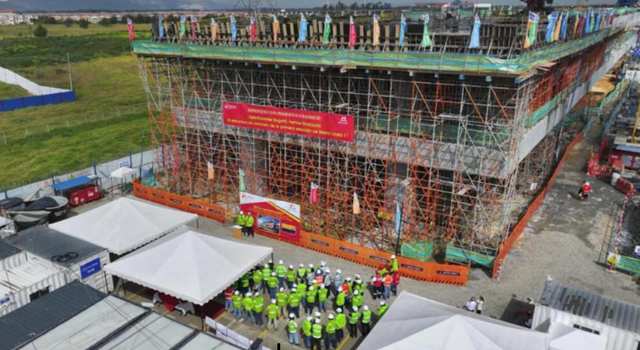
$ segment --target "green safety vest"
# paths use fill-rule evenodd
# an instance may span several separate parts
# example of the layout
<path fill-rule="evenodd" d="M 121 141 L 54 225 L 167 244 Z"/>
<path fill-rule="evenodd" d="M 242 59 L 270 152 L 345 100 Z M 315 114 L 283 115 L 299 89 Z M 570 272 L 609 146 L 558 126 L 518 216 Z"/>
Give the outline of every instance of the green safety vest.
<path fill-rule="evenodd" d="M 292 334 L 297 333 L 297 328 L 298 328 L 297 324 L 294 320 L 290 320 L 288 324 L 288 332 Z"/>
<path fill-rule="evenodd" d="M 252 310 L 254 305 L 254 300 L 251 298 L 253 297 L 245 297 L 243 300 L 243 304 L 244 308 L 246 311 L 250 311 Z"/>
<path fill-rule="evenodd" d="M 298 268 L 297 272 L 298 276 L 298 277 L 303 278 L 306 274 L 306 269 L 304 268 Z"/>
<path fill-rule="evenodd" d="M 367 324 L 370 323 L 372 314 L 370 310 L 364 310 L 362 313 L 362 322 L 363 324 Z"/>
<path fill-rule="evenodd" d="M 389 306 L 386 303 L 385 305 L 381 305 L 378 309 L 378 317 L 382 317 L 386 312 Z"/>
<path fill-rule="evenodd" d="M 262 273 L 260 271 L 256 270 L 257 271 L 254 271 L 252 278 L 253 278 L 254 284 L 260 284 L 262 281 Z"/>
<path fill-rule="evenodd" d="M 286 292 L 278 292 L 276 295 L 277 304 L 278 306 L 283 307 L 287 305 L 288 297 L 288 296 Z"/>
<path fill-rule="evenodd" d="M 291 293 L 289 296 L 288 300 L 288 304 L 292 307 L 296 307 L 299 306 L 300 302 L 300 295 L 296 293 Z"/>
<path fill-rule="evenodd" d="M 266 267 L 262 269 L 262 276 L 264 280 L 266 280 L 271 277 L 271 272 L 272 272 L 270 268 Z"/>
<path fill-rule="evenodd" d="M 274 304 L 270 304 L 267 308 L 267 315 L 269 319 L 276 319 L 279 315 L 279 310 L 278 306 Z"/>
<path fill-rule="evenodd" d="M 307 289 L 307 285 L 303 283 L 302 284 L 298 284 L 297 287 L 297 291 L 300 292 L 305 293 Z"/>
<path fill-rule="evenodd" d="M 276 266 L 276 271 L 277 277 L 282 278 L 284 278 L 287 272 L 287 270 L 285 266 L 281 264 L 280 264 Z"/>
<path fill-rule="evenodd" d="M 270 276 L 267 280 L 267 284 L 269 288 L 276 288 L 278 285 L 278 281 L 277 277 L 274 276 Z"/>
<path fill-rule="evenodd" d="M 346 317 L 344 313 L 338 313 L 335 320 L 337 329 L 344 329 L 344 328 L 346 325 Z"/>
<path fill-rule="evenodd" d="M 245 227 L 250 228 L 248 227 L 253 227 L 254 223 L 254 219 L 253 216 L 249 215 L 248 214 L 245 220 Z"/>
<path fill-rule="evenodd" d="M 233 295 L 232 299 L 232 303 L 235 308 L 240 308 L 242 305 L 242 297 L 239 295 Z"/>
<path fill-rule="evenodd" d="M 305 320 L 302 325 L 302 331 L 305 336 L 311 336 L 312 325 L 310 321 L 309 320 Z"/>
<path fill-rule="evenodd" d="M 349 316 L 349 323 L 352 324 L 356 324 L 359 322 L 360 316 L 360 312 L 351 312 Z"/>
<path fill-rule="evenodd" d="M 336 320 L 330 320 L 327 322 L 326 329 L 327 334 L 334 334 L 336 330 Z"/>
<path fill-rule="evenodd" d="M 313 288 L 311 288 L 306 294 L 306 301 L 309 303 L 315 303 L 316 300 L 317 290 Z"/>
<path fill-rule="evenodd" d="M 322 337 L 322 327 L 321 325 L 317 323 L 312 326 L 312 335 L 314 339 L 321 339 Z"/>
<path fill-rule="evenodd" d="M 359 307 L 363 305 L 363 297 L 360 295 L 354 295 L 352 299 L 352 305 L 355 306 Z"/>
<path fill-rule="evenodd" d="M 295 280 L 296 275 L 295 270 L 288 270 L 286 275 L 289 282 L 294 282 Z"/>
<path fill-rule="evenodd" d="M 250 276 L 246 275 L 242 277 L 241 282 L 242 287 L 247 288 L 249 287 L 249 277 Z"/>
<path fill-rule="evenodd" d="M 259 296 L 254 298 L 254 311 L 260 313 L 262 313 L 264 309 L 264 298 L 261 296 Z"/>
<path fill-rule="evenodd" d="M 346 296 L 345 296 L 344 292 L 339 292 L 336 298 L 336 305 L 339 306 L 343 306 L 345 304 L 345 300 Z"/>
<path fill-rule="evenodd" d="M 328 289 L 327 289 L 323 287 L 319 289 L 318 294 L 319 302 L 321 302 L 321 303 L 326 301 L 328 296 Z"/>
<path fill-rule="evenodd" d="M 244 227 L 246 220 L 245 215 L 241 214 L 239 214 L 236 219 L 237 226 L 238 225 Z"/>
<path fill-rule="evenodd" d="M 391 272 L 395 272 L 398 271 L 399 267 L 398 260 L 396 259 L 392 259 L 391 262 Z"/>

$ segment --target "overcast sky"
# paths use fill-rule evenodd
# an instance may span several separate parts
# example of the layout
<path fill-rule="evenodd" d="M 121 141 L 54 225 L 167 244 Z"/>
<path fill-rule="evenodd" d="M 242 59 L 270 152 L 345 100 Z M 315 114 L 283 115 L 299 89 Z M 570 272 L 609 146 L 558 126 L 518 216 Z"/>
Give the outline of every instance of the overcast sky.
<path fill-rule="evenodd" d="M 97 9 L 114 10 L 141 9 L 155 10 L 162 9 L 201 9 L 240 8 L 240 0 L 0 0 L 0 8 L 9 9 L 39 11 L 52 10 L 56 11 L 73 10 L 93 10 Z M 269 3 L 274 3 L 279 7 L 286 7 L 315 6 L 335 3 L 339 0 L 264 0 Z M 560 5 L 575 4 L 594 4 L 613 3 L 615 0 L 556 0 L 553 2 Z M 447 2 L 444 0 L 435 1 L 397 0 L 386 0 L 394 5 L 411 5 L 417 2 Z M 509 4 L 514 5 L 519 4 L 518 0 L 497 0 L 489 1 L 478 0 L 474 2 L 490 2 L 494 4 Z M 352 3 L 354 0 L 341 0 L 345 3 Z M 357 1 L 362 3 L 365 1 Z"/>

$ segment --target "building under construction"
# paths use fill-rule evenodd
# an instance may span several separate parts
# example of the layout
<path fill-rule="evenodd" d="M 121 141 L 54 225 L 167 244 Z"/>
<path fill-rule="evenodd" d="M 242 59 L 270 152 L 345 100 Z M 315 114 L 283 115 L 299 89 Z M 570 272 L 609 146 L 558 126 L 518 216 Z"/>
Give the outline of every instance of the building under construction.
<path fill-rule="evenodd" d="M 147 92 L 153 144 L 162 150 L 157 179 L 160 186 L 172 192 L 206 200 L 225 207 L 230 214 L 237 210 L 240 190 L 300 205 L 303 230 L 385 251 L 400 251 L 421 258 L 458 251 L 475 263 L 489 267 L 532 197 L 542 189 L 566 145 L 563 118 L 601 76 L 616 66 L 637 40 L 632 27 L 639 17 L 635 11 L 605 9 L 579 12 L 570 9 L 560 14 L 556 36 L 548 39 L 548 18 L 540 18 L 533 36 L 527 14 L 489 15 L 479 18 L 479 45 L 473 45 L 474 18 L 434 12 L 427 21 L 412 13 L 400 18 L 399 13 L 384 12 L 373 20 L 370 14 L 356 16 L 351 25 L 348 16 L 335 15 L 329 23 L 323 15 L 307 15 L 305 40 L 300 40 L 300 15 L 217 18 L 184 23 L 164 21 L 154 25 L 154 40 L 133 42 Z M 301 110 L 347 117 L 353 124 L 353 135 L 311 134 L 270 129 L 270 125 L 251 127 L 226 123 L 223 105 L 267 106 L 291 114 Z M 402 212 L 401 233 L 393 223 L 399 206 Z M 596 27 L 585 29 L 584 18 L 598 21 Z M 428 25 L 429 45 L 424 44 L 424 25 Z M 354 196 L 359 203 L 359 211 L 354 210 Z"/>

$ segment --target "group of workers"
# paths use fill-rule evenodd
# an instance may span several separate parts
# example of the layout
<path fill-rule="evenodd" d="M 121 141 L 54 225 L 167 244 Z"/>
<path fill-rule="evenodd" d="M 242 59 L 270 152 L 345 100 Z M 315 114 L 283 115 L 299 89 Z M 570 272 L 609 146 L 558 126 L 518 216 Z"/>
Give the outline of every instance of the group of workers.
<path fill-rule="evenodd" d="M 258 267 L 243 276 L 236 284 L 235 288 L 230 288 L 225 291 L 225 308 L 241 321 L 246 320 L 261 328 L 265 323 L 263 318 L 266 314 L 266 328 L 277 330 L 279 320 L 286 319 L 286 330 L 290 344 L 300 345 L 301 339 L 306 348 L 321 349 L 323 342 L 326 350 L 337 348 L 347 331 L 352 338 L 368 334 L 374 322 L 384 315 L 388 308 L 386 300 L 390 298 L 391 293 L 396 293 L 399 281 L 397 257 L 392 256 L 389 265 L 375 272 L 370 283 L 366 286 L 359 275 L 344 277 L 340 268 L 333 274 L 324 261 L 319 266 L 299 264 L 297 268 L 292 265 L 286 266 L 281 259 L 276 265 L 271 262 Z M 375 312 L 365 305 L 365 289 L 369 289 L 374 299 L 383 298 Z M 322 320 L 323 312 L 327 321 Z M 268 298 L 265 303 L 265 294 Z M 296 321 L 302 317 L 301 322 Z"/>
<path fill-rule="evenodd" d="M 246 214 L 242 211 L 240 211 L 240 212 L 236 219 L 236 224 L 240 226 L 244 237 L 254 237 L 254 217 L 250 214 Z"/>

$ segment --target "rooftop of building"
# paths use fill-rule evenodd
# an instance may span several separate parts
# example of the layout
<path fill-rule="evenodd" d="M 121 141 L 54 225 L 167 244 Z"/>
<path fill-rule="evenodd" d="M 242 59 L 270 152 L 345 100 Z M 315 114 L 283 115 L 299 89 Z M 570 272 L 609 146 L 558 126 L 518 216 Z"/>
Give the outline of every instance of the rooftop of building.
<path fill-rule="evenodd" d="M 640 305 L 631 304 L 605 297 L 601 295 L 561 284 L 553 280 L 547 280 L 545 284 L 539 303 L 554 309 L 590 319 L 614 327 L 636 333 L 640 333 Z"/>
<path fill-rule="evenodd" d="M 215 25 L 208 19 L 184 18 L 182 23 L 175 18 L 164 19 L 153 24 L 153 40 L 133 42 L 133 51 L 139 55 L 173 56 L 270 64 L 397 70 L 436 71 L 473 74 L 518 75 L 528 72 L 536 66 L 577 53 L 622 31 L 626 25 L 640 19 L 637 12 L 626 9 L 616 10 L 600 9 L 578 11 L 568 10 L 555 21 L 555 37 L 547 37 L 548 23 L 554 21 L 553 17 L 540 18 L 533 43 L 525 46 L 528 18 L 523 14 L 482 16 L 477 47 L 470 48 L 474 20 L 473 16 L 451 15 L 447 12 L 430 14 L 427 35 L 430 39 L 430 45 L 424 46 L 424 13 L 417 11 L 403 13 L 405 27 L 398 12 L 382 13 L 374 26 L 371 16 L 356 16 L 352 28 L 349 15 L 332 18 L 329 39 L 323 37 L 325 19 L 317 14 L 304 19 L 308 24 L 305 40 L 300 40 L 300 15 L 259 17 L 253 22 L 247 17 L 234 18 L 237 27 L 234 31 L 229 17 L 214 17 Z M 596 22 L 589 31 L 580 29 L 588 14 L 593 13 L 592 22 Z M 355 29 L 356 39 L 349 40 L 351 28 Z M 255 23 L 255 34 L 251 34 L 251 23 Z"/>

